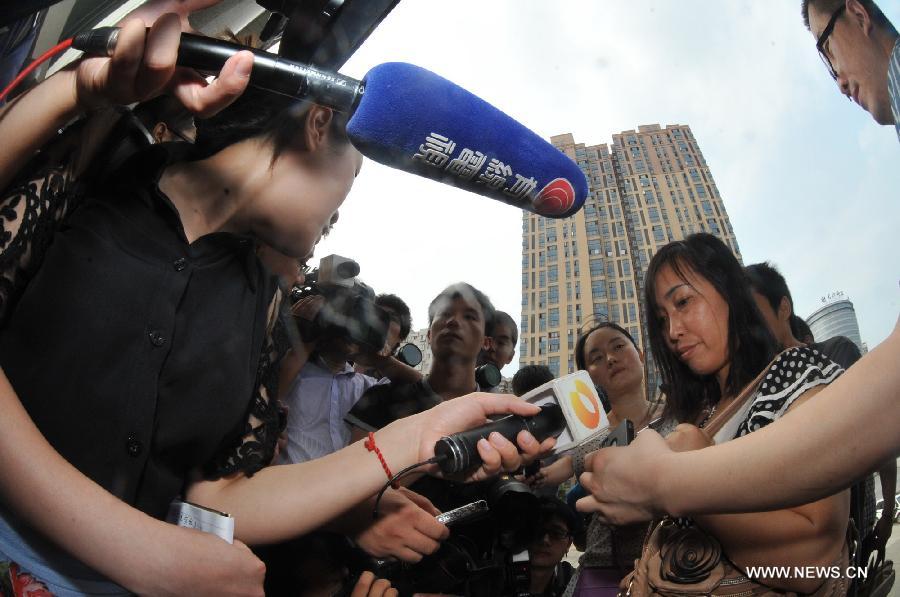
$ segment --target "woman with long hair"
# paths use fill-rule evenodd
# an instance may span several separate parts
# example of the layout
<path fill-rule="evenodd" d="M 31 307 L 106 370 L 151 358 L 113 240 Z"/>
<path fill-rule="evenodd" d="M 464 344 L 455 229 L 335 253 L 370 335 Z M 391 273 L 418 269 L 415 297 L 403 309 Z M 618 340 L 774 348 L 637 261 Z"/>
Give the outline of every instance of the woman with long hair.
<path fill-rule="evenodd" d="M 756 306 L 742 268 L 727 246 L 710 234 L 695 234 L 661 248 L 651 261 L 646 274 L 646 302 L 650 344 L 667 391 L 664 418 L 680 424 L 666 441 L 675 451 L 697 450 L 751 433 L 782 417 L 788 410 L 812 397 L 840 374 L 843 369 L 813 349 L 796 346 L 777 354 L 774 340 Z M 753 566 L 831 566 L 843 559 L 850 498 L 846 491 L 795 508 L 755 513 L 699 516 L 690 521 L 668 522 L 701 532 L 721 546 L 721 559 L 744 571 Z M 820 589 L 823 578 L 757 578 L 752 579 L 776 590 L 810 593 Z M 728 478 L 710 478 L 709 484 L 728 483 Z M 746 487 L 747 492 L 763 490 L 759 487 Z"/>
<path fill-rule="evenodd" d="M 633 423 L 635 430 L 641 429 L 660 416 L 661 403 L 647 401 L 644 380 L 644 356 L 631 334 L 624 328 L 613 322 L 599 322 L 583 332 L 576 343 L 575 354 L 577 368 L 588 372 L 595 385 L 607 396 L 610 406 L 608 417 L 611 430 L 626 419 Z M 569 585 L 566 595 L 616 595 L 619 582 L 631 569 L 634 561 L 638 556 L 647 525 L 640 524 L 618 527 L 604 524 L 594 517 L 587 528 L 585 553 L 580 558 L 578 572 Z M 555 485 L 584 472 L 584 456 L 599 447 L 600 439 L 575 449 L 575 453 L 563 457 L 540 471 L 531 482 L 536 486 Z"/>

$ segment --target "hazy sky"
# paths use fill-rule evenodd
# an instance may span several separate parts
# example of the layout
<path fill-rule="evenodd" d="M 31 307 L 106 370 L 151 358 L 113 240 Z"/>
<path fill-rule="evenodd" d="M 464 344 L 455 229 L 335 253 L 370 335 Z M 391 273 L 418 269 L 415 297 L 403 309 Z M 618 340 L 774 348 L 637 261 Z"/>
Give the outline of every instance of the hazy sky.
<path fill-rule="evenodd" d="M 404 61 L 428 68 L 489 101 L 544 137 L 571 131 L 584 144 L 612 143 L 611 134 L 650 123 L 690 125 L 723 197 L 746 264 L 768 259 L 779 267 L 792 289 L 796 312 L 804 318 L 819 306 L 822 295 L 841 289 L 855 304 L 863 341 L 871 348 L 888 336 L 900 312 L 900 145 L 893 127 L 878 126 L 869 115 L 840 95 L 817 55 L 812 37 L 802 25 L 798 0 L 730 0 L 456 1 L 403 0 L 341 71 L 358 79 L 379 62 Z M 411 306 L 415 328 L 425 327 L 427 302 L 447 284 L 464 279 L 487 293 L 498 308 L 519 319 L 521 296 L 521 212 L 508 206 L 366 161 L 333 234 L 318 246 L 316 258 L 335 252 L 358 260 L 362 279 L 378 292 L 396 292 Z M 900 3 L 882 1 L 891 21 L 900 24 Z M 516 371 L 517 358 L 504 374 Z"/>

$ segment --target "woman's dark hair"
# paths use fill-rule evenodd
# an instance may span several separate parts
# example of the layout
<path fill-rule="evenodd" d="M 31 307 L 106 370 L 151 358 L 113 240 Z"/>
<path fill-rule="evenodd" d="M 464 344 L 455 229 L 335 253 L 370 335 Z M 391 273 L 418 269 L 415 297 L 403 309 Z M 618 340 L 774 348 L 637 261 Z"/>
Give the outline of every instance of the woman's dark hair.
<path fill-rule="evenodd" d="M 579 336 L 575 348 L 575 357 L 577 370 L 586 370 L 586 356 L 584 353 L 586 342 L 589 336 L 596 331 L 601 329 L 610 328 L 622 334 L 638 349 L 639 348 L 635 340 L 627 330 L 615 323 L 606 321 L 597 323 Z"/>
<path fill-rule="evenodd" d="M 304 138 L 305 115 L 313 104 L 249 87 L 236 101 L 220 112 L 208 118 L 196 119 L 197 133 L 191 159 L 204 159 L 229 146 L 250 138 L 259 137 L 273 143 L 273 157 L 278 157 L 288 146 L 305 149 Z M 340 146 L 349 141 L 346 133 L 347 115 L 335 111 L 330 130 L 333 142 Z"/>
<path fill-rule="evenodd" d="M 718 403 L 722 396 L 716 378 L 711 375 L 699 377 L 669 349 L 656 301 L 656 278 L 665 265 L 671 267 L 675 274 L 684 281 L 688 272 L 703 278 L 713 286 L 729 306 L 727 347 L 730 365 L 724 389 L 727 395 L 735 395 L 768 364 L 776 353 L 776 342 L 757 307 L 742 267 L 727 246 L 715 236 L 705 233 L 699 233 L 665 245 L 652 258 L 645 276 L 646 309 L 650 347 L 667 390 L 667 397 L 664 418 L 680 422 L 694 422 L 702 410 Z"/>

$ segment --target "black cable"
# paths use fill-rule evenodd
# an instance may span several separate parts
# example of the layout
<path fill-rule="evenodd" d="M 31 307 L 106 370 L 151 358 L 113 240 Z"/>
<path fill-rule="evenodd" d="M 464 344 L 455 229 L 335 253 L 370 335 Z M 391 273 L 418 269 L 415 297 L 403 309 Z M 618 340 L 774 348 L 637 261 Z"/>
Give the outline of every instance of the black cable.
<path fill-rule="evenodd" d="M 377 519 L 379 515 L 379 505 L 382 498 L 387 489 L 393 485 L 401 478 L 414 471 L 415 469 L 432 464 L 438 464 L 447 457 L 443 457 L 436 456 L 427 460 L 409 466 L 403 469 L 390 478 L 388 482 L 384 485 L 377 495 L 373 510 L 373 518 Z"/>

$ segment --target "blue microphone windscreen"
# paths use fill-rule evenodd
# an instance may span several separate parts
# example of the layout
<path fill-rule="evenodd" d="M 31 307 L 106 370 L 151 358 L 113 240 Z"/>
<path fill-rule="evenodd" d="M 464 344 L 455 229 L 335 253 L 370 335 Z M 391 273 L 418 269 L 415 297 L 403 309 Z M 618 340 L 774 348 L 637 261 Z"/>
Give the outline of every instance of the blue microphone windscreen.
<path fill-rule="evenodd" d="M 347 127 L 351 142 L 364 155 L 378 162 L 477 193 L 545 216 L 558 218 L 572 215 L 582 207 L 588 192 L 587 180 L 578 165 L 541 137 L 495 107 L 455 84 L 425 69 L 405 63 L 385 63 L 367 72 L 363 96 Z"/>

